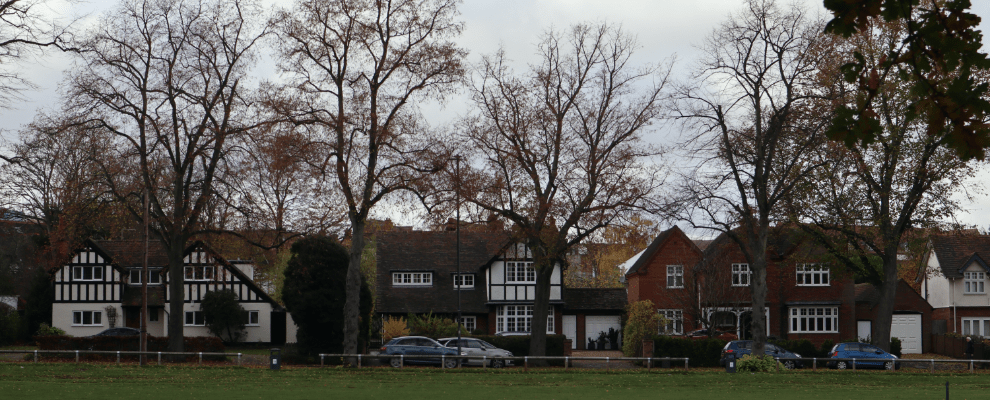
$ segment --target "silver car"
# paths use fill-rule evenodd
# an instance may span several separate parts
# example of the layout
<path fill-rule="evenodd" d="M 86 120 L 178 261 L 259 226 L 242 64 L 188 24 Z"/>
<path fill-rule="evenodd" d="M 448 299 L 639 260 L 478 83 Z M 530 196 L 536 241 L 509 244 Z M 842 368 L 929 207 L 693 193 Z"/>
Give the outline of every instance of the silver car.
<path fill-rule="evenodd" d="M 460 346 L 463 354 L 470 356 L 486 356 L 490 367 L 495 368 L 501 368 L 508 365 L 512 365 L 511 360 L 506 360 L 502 357 L 511 357 L 514 355 L 507 350 L 501 349 L 489 343 L 479 339 L 462 337 L 460 340 Z M 444 347 L 456 349 L 458 346 L 458 339 L 456 338 L 442 338 L 438 340 Z M 479 358 L 466 360 L 465 365 L 481 366 L 484 360 Z"/>

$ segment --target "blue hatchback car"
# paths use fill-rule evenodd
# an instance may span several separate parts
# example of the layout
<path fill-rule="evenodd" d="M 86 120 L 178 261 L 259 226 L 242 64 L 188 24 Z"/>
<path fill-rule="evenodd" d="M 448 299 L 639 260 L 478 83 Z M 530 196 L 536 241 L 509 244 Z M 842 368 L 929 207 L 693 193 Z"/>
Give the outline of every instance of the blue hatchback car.
<path fill-rule="evenodd" d="M 800 354 L 794 353 L 771 343 L 765 343 L 765 354 L 777 358 L 786 368 L 791 369 L 803 367 L 803 363 L 796 358 L 801 358 Z M 752 353 L 752 340 L 737 340 L 728 342 L 723 349 L 721 354 L 720 365 L 724 365 L 728 356 L 738 359 L 744 356 Z"/>
<path fill-rule="evenodd" d="M 457 350 L 445 347 L 438 342 L 430 338 L 417 336 L 406 336 L 392 339 L 381 348 L 381 355 L 414 355 L 418 356 L 423 355 L 435 355 L 437 358 L 420 358 L 404 359 L 400 357 L 394 357 L 390 358 L 390 366 L 397 368 L 402 367 L 403 361 L 408 364 L 429 364 L 438 365 L 442 363 L 442 368 L 453 368 L 457 366 L 458 360 L 456 357 L 458 354 Z M 463 351 L 460 355 L 467 355 Z"/>
<path fill-rule="evenodd" d="M 851 359 L 855 358 L 856 368 L 865 368 L 900 369 L 900 363 L 898 357 L 870 344 L 854 342 L 836 344 L 830 352 L 830 358 L 842 358 Z M 852 361 L 831 361 L 827 364 L 830 368 L 845 369 L 852 367 Z"/>

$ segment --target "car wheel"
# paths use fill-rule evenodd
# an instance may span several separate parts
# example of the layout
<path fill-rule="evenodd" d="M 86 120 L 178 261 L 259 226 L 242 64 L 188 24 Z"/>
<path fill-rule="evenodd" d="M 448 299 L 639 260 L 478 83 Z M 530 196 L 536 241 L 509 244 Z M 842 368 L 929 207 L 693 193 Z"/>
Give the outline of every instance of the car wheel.
<path fill-rule="evenodd" d="M 794 361 L 792 360 L 788 360 L 783 363 L 783 364 L 785 368 L 790 370 L 795 369 L 796 366 Z"/>
<path fill-rule="evenodd" d="M 893 370 L 894 368 L 894 362 L 890 361 L 884 363 L 884 368 L 887 370 Z"/>
<path fill-rule="evenodd" d="M 491 361 L 491 368 L 502 368 L 506 365 L 505 364 L 504 360 L 500 360 L 496 359 Z"/>
<path fill-rule="evenodd" d="M 847 369 L 847 363 L 844 361 L 840 361 L 837 363 L 837 367 L 839 370 L 843 370 Z"/>
<path fill-rule="evenodd" d="M 443 368 L 456 368 L 458 364 L 458 359 L 449 358 L 444 360 Z"/>
<path fill-rule="evenodd" d="M 390 366 L 394 368 L 401 368 L 403 363 L 401 359 L 402 358 L 391 358 L 390 361 Z"/>

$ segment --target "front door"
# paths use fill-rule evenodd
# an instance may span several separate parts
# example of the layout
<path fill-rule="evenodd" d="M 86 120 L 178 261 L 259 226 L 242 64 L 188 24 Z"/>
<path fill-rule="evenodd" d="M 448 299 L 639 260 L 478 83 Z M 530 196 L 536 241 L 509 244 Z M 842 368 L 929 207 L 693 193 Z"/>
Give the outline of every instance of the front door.
<path fill-rule="evenodd" d="M 124 309 L 125 317 L 125 326 L 131 328 L 140 329 L 140 308 L 136 307 L 130 307 Z"/>
<path fill-rule="evenodd" d="M 569 338 L 572 342 L 572 349 L 577 349 L 578 339 L 576 335 L 576 315 L 564 315 L 562 321 L 562 327 L 563 333 L 568 340 Z"/>

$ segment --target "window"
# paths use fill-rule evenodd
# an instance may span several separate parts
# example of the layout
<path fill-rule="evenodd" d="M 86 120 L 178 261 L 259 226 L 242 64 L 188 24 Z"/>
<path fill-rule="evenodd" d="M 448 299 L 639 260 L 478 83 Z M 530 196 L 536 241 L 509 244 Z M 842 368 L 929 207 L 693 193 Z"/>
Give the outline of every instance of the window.
<path fill-rule="evenodd" d="M 798 264 L 796 268 L 796 284 L 799 286 L 830 286 L 830 272 L 829 267 L 818 264 Z"/>
<path fill-rule="evenodd" d="M 137 269 L 132 269 L 130 270 L 129 271 L 129 283 L 132 284 L 141 284 L 141 270 Z"/>
<path fill-rule="evenodd" d="M 797 307 L 790 309 L 790 333 L 838 333 L 838 307 Z"/>
<path fill-rule="evenodd" d="M 751 272 L 748 264 L 732 264 L 732 286 L 749 286 L 750 282 L 750 278 Z"/>
<path fill-rule="evenodd" d="M 260 311 L 246 311 L 246 319 L 245 326 L 260 326 Z"/>
<path fill-rule="evenodd" d="M 535 269 L 532 264 L 532 262 L 506 262 L 506 282 L 513 282 L 536 283 L 536 274 Z"/>
<path fill-rule="evenodd" d="M 214 266 L 186 266 L 184 269 L 185 276 L 185 280 L 190 281 L 205 281 L 214 279 Z"/>
<path fill-rule="evenodd" d="M 205 320 L 202 311 L 185 311 L 185 326 L 205 326 Z"/>
<path fill-rule="evenodd" d="M 148 310 L 148 314 L 149 322 L 158 322 L 159 320 L 159 314 L 157 310 Z"/>
<path fill-rule="evenodd" d="M 465 330 L 469 333 L 476 330 L 476 316 L 464 316 L 460 319 Z"/>
<path fill-rule="evenodd" d="M 496 332 L 531 332 L 533 308 L 529 305 L 511 305 L 507 306 L 497 307 Z M 548 313 L 547 322 L 547 333 L 554 333 L 554 312 L 551 305 Z"/>
<path fill-rule="evenodd" d="M 395 272 L 392 274 L 393 278 L 393 286 L 432 286 L 432 272 Z"/>
<path fill-rule="evenodd" d="M 72 279 L 75 281 L 101 281 L 103 277 L 104 266 L 74 266 L 72 270 Z"/>
<path fill-rule="evenodd" d="M 102 326 L 102 311 L 73 311 L 73 326 Z"/>
<path fill-rule="evenodd" d="M 983 337 L 990 336 L 990 319 L 976 318 L 962 318 L 962 334 L 965 336 L 974 336 Z"/>
<path fill-rule="evenodd" d="M 964 276 L 965 294 L 985 294 L 985 272 L 965 272 Z"/>
<path fill-rule="evenodd" d="M 683 288 L 683 265 L 667 265 L 667 288 Z"/>
<path fill-rule="evenodd" d="M 149 285 L 156 285 L 161 284 L 162 278 L 162 271 L 158 269 L 149 269 Z"/>
<path fill-rule="evenodd" d="M 658 333 L 664 335 L 676 335 L 683 334 L 683 314 L 681 309 L 661 309 L 657 312 L 665 318 L 667 322 L 660 325 Z"/>
<path fill-rule="evenodd" d="M 474 274 L 459 274 L 461 275 L 454 274 L 454 284 L 455 288 L 468 289 L 474 288 L 475 284 L 475 278 Z"/>

